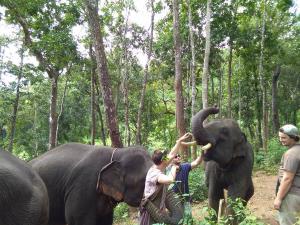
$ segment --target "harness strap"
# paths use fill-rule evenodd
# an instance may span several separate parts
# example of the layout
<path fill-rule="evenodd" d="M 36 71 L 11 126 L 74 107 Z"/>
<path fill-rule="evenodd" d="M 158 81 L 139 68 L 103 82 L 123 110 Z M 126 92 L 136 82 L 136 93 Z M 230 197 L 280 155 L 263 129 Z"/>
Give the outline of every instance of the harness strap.
<path fill-rule="evenodd" d="M 101 173 L 107 168 L 114 162 L 113 159 L 113 158 L 115 151 L 119 148 L 115 148 L 112 153 L 111 157 L 110 162 L 103 167 L 102 168 L 99 172 L 98 175 L 96 188 L 97 192 L 99 190 L 101 190 L 102 193 L 102 190 L 100 189 L 102 189 L 100 185 L 100 181 Z"/>

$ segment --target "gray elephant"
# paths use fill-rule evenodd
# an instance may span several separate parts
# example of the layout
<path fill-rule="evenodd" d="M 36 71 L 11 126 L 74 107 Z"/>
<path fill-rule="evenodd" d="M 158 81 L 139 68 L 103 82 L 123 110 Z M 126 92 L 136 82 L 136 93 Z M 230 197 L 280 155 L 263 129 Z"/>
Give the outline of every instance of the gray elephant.
<path fill-rule="evenodd" d="M 254 159 L 252 147 L 247 141 L 245 134 L 241 130 L 236 122 L 231 119 L 224 119 L 216 120 L 203 124 L 204 120 L 211 114 L 215 114 L 219 112 L 219 109 L 215 107 L 209 107 L 198 112 L 192 119 L 192 133 L 198 145 L 209 145 L 210 147 L 204 154 L 204 161 L 207 161 L 205 170 L 206 174 L 206 182 L 208 186 L 208 193 L 209 205 L 218 212 L 219 200 L 224 198 L 224 189 L 228 189 L 228 196 L 232 199 L 241 198 L 247 202 L 252 196 L 254 192 L 252 177 L 253 161 Z"/>
<path fill-rule="evenodd" d="M 117 203 L 122 201 L 130 205 L 135 207 L 139 206 L 143 196 L 145 182 L 145 178 L 149 168 L 153 165 L 152 159 L 144 148 L 140 147 L 116 148 L 93 146 L 75 143 L 70 143 L 58 147 L 52 150 L 47 152 L 30 162 L 35 170 L 37 170 L 47 187 L 49 195 L 50 214 L 49 225 L 61 225 L 65 224 L 72 225 L 111 225 L 113 222 L 113 210 Z"/>
<path fill-rule="evenodd" d="M 27 164 L 23 161 L 17 158 L 10 153 L 1 149 L 0 150 L 0 225 L 46 225 L 48 221 L 48 197 L 46 188 L 42 180 L 36 172 Z"/>

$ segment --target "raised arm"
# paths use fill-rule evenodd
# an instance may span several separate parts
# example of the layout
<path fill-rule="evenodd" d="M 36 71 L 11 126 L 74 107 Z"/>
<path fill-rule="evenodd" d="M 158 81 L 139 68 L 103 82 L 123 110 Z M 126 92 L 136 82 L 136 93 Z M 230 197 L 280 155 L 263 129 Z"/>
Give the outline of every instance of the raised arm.
<path fill-rule="evenodd" d="M 191 169 L 193 169 L 199 165 L 200 165 L 203 160 L 203 154 L 201 151 L 201 155 L 197 157 L 194 161 L 191 162 Z"/>
<path fill-rule="evenodd" d="M 178 152 L 180 148 L 182 145 L 181 143 L 191 137 L 192 137 L 192 134 L 190 133 L 186 133 L 177 140 L 176 143 L 169 153 L 168 156 L 169 160 L 168 163 L 170 163 L 174 158 Z"/>

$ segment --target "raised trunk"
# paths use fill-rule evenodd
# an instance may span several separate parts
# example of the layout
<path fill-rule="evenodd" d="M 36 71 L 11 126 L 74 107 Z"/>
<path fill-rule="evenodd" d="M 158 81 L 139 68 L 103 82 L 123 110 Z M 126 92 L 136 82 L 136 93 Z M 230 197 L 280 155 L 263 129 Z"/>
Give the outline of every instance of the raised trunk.
<path fill-rule="evenodd" d="M 212 143 L 210 144 L 215 145 L 215 138 L 209 134 L 203 126 L 203 123 L 206 118 L 211 114 L 217 114 L 219 111 L 220 110 L 216 107 L 209 107 L 207 108 L 202 110 L 197 113 L 192 119 L 192 133 L 198 145 L 205 145 L 208 143 Z"/>

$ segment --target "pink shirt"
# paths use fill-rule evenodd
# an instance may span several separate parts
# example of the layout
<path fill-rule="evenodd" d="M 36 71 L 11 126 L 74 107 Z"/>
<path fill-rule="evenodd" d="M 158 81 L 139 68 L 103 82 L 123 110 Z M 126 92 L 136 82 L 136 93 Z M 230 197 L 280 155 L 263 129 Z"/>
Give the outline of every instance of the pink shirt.
<path fill-rule="evenodd" d="M 146 177 L 144 193 L 144 198 L 147 198 L 151 196 L 156 190 L 158 182 L 158 176 L 164 173 L 162 171 L 158 169 L 153 166 L 148 170 Z"/>

